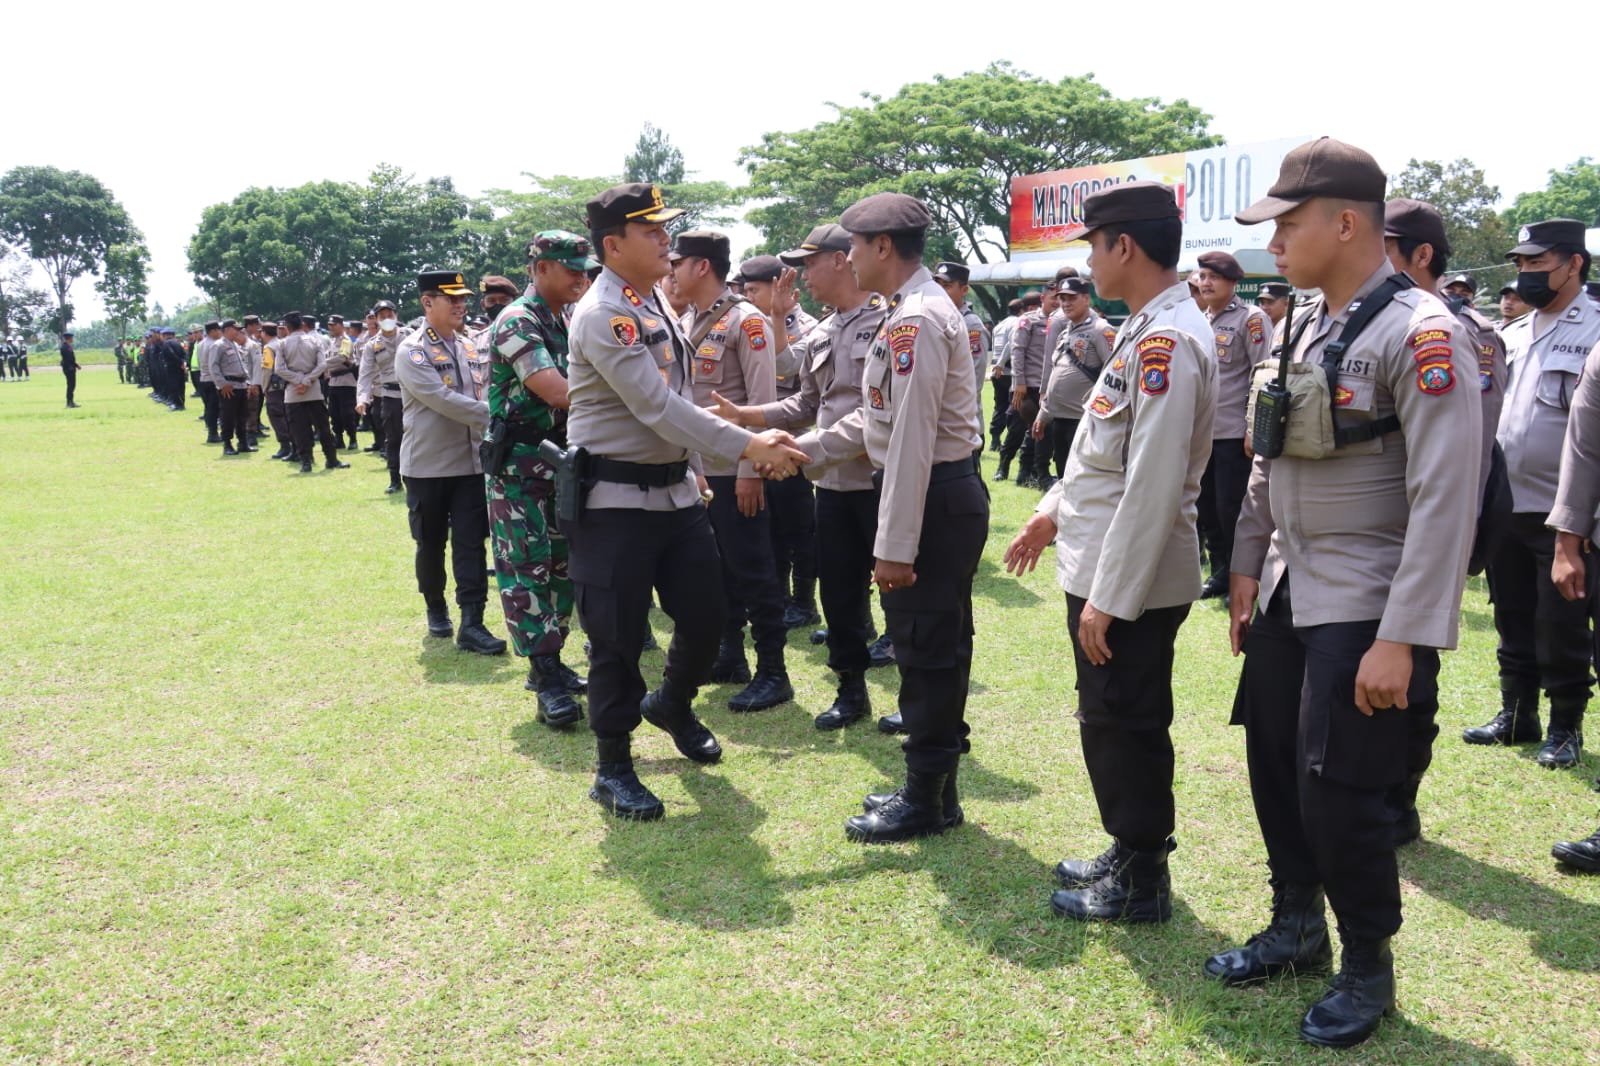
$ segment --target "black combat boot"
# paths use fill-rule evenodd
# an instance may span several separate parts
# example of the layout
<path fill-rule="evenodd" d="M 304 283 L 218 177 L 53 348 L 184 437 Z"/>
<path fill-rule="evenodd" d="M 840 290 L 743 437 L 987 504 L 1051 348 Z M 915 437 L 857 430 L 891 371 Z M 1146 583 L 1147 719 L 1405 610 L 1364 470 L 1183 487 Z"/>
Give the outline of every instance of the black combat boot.
<path fill-rule="evenodd" d="M 1212 574 L 1203 585 L 1200 595 L 1202 599 L 1217 598 L 1225 598 L 1229 595 L 1230 572 L 1230 564 L 1226 561 L 1213 564 Z"/>
<path fill-rule="evenodd" d="M 729 702 L 730 709 L 739 713 L 760 711 L 778 706 L 793 699 L 794 691 L 787 674 L 782 648 L 775 651 L 758 653 L 757 667 L 753 678 L 745 688 L 731 698 Z"/>
<path fill-rule="evenodd" d="M 1263 981 L 1283 973 L 1294 975 L 1325 971 L 1331 962 L 1332 955 L 1325 916 L 1324 893 L 1319 885 L 1273 882 L 1272 919 L 1264 930 L 1249 937 L 1243 946 L 1211 956 L 1203 965 L 1206 973 L 1228 985 L 1238 986 Z"/>
<path fill-rule="evenodd" d="M 1550 769 L 1575 767 L 1581 761 L 1583 743 L 1582 726 L 1587 700 L 1584 695 L 1552 697 L 1549 715 L 1549 730 L 1544 743 L 1536 758 L 1538 764 Z"/>
<path fill-rule="evenodd" d="M 565 678 L 561 675 L 559 657 L 554 655 L 531 656 L 529 682 L 537 693 L 537 720 L 553 728 L 563 728 L 573 725 L 582 719 L 583 711 L 574 696 L 569 692 Z"/>
<path fill-rule="evenodd" d="M 596 734 L 598 763 L 596 778 L 588 795 L 610 813 L 621 818 L 643 821 L 657 820 L 664 815 L 664 807 L 660 800 L 640 782 L 634 770 L 631 755 L 630 734 Z"/>
<path fill-rule="evenodd" d="M 449 638 L 455 634 L 447 607 L 443 600 L 426 602 L 427 614 L 427 629 L 430 636 L 442 638 Z"/>
<path fill-rule="evenodd" d="M 224 442 L 223 448 L 221 454 L 225 456 L 234 456 L 238 454 L 238 452 L 234 447 L 231 442 Z"/>
<path fill-rule="evenodd" d="M 943 800 L 948 773 L 927 773 L 908 770 L 906 784 L 881 805 L 866 813 L 852 817 L 846 823 L 847 839 L 867 843 L 893 843 L 943 833 L 947 828 Z"/>
<path fill-rule="evenodd" d="M 350 468 L 350 464 L 341 461 L 337 459 L 327 459 L 324 464 L 324 468 L 328 470 L 341 469 L 346 469 Z"/>
<path fill-rule="evenodd" d="M 1114 843 L 1108 849 L 1092 860 L 1061 860 L 1054 869 L 1055 879 L 1062 887 L 1072 889 L 1089 887 L 1113 870 L 1119 847 Z M 1168 836 L 1165 847 L 1169 854 L 1177 848 L 1175 837 Z"/>
<path fill-rule="evenodd" d="M 744 638 L 742 632 L 735 637 L 724 637 L 719 646 L 718 654 L 712 665 L 709 677 L 710 683 L 746 683 L 751 681 L 751 674 L 744 650 Z"/>
<path fill-rule="evenodd" d="M 669 734 L 682 755 L 697 763 L 708 764 L 717 762 L 722 757 L 722 750 L 716 738 L 692 711 L 693 690 L 684 691 L 669 679 L 664 678 L 659 688 L 644 697 L 639 708 L 644 720 Z"/>
<path fill-rule="evenodd" d="M 560 660 L 560 655 L 556 655 L 556 664 L 562 680 L 566 686 L 566 691 L 572 695 L 581 695 L 587 693 L 587 678 L 579 674 Z"/>
<path fill-rule="evenodd" d="M 1328 993 L 1308 1010 L 1301 1023 L 1301 1039 L 1318 1046 L 1348 1048 L 1364 1042 L 1377 1028 L 1383 1017 L 1395 1010 L 1395 992 L 1393 958 L 1388 938 L 1372 942 L 1357 942 L 1342 934 L 1341 969 L 1331 982 Z"/>
<path fill-rule="evenodd" d="M 1538 712 L 1539 691 L 1536 684 L 1529 684 L 1513 679 L 1501 678 L 1502 708 L 1492 720 L 1484 725 L 1463 730 L 1462 738 L 1468 744 L 1487 745 L 1494 744 L 1507 745 L 1537 742 L 1542 738 Z"/>
<path fill-rule="evenodd" d="M 403 486 L 399 475 L 391 475 L 390 483 L 384 491 L 387 494 L 396 494 L 403 491 Z"/>
<path fill-rule="evenodd" d="M 865 674 L 861 671 L 840 671 L 836 698 L 831 707 L 816 717 L 814 724 L 817 729 L 828 731 L 842 729 L 870 715 L 871 711 L 870 697 L 865 682 Z"/>
<path fill-rule="evenodd" d="M 895 663 L 893 644 L 891 637 L 886 633 L 873 640 L 869 647 L 869 663 L 871 667 L 876 668 L 891 666 Z"/>
<path fill-rule="evenodd" d="M 205 440 L 205 444 L 209 445 L 223 443 L 222 438 L 215 432 L 211 432 Z"/>
<path fill-rule="evenodd" d="M 1393 842 L 1395 847 L 1401 847 L 1420 839 L 1422 832 L 1420 816 L 1415 803 L 1424 775 L 1419 772 L 1412 774 L 1402 783 L 1389 789 L 1386 798 L 1386 804 L 1393 816 Z"/>
<path fill-rule="evenodd" d="M 941 797 L 941 807 L 946 829 L 957 827 L 964 823 L 964 813 L 959 804 L 959 796 L 957 784 L 958 770 L 953 768 L 946 777 Z M 882 807 L 902 794 L 903 789 L 898 789 L 891 793 L 869 794 L 863 798 L 863 811 L 869 813 Z"/>
<path fill-rule="evenodd" d="M 790 629 L 808 626 L 813 626 L 821 622 L 821 618 L 815 607 L 814 603 L 796 600 L 786 605 L 783 618 L 785 628 Z"/>
<path fill-rule="evenodd" d="M 287 446 L 280 446 L 277 452 L 268 457 L 273 460 L 284 460 L 289 458 L 291 454 Z M 215 442 L 209 441 L 206 443 L 220 443 L 220 437 Z"/>
<path fill-rule="evenodd" d="M 308 459 L 300 459 L 299 472 L 303 474 L 307 474 L 311 473 L 313 469 L 311 461 Z"/>
<path fill-rule="evenodd" d="M 1077 920 L 1138 923 L 1166 922 L 1171 916 L 1171 898 L 1167 848 L 1163 845 L 1153 850 L 1137 851 L 1117 841 L 1114 845 L 1109 871 L 1094 883 L 1079 889 L 1059 889 L 1052 893 L 1050 902 L 1055 914 Z"/>
<path fill-rule="evenodd" d="M 996 471 L 992 476 L 991 480 L 996 483 L 1001 483 L 1008 480 L 1009 476 L 1011 457 L 1002 452 L 1000 456 Z"/>
<path fill-rule="evenodd" d="M 502 655 L 506 649 L 506 642 L 496 637 L 483 626 L 484 604 L 462 604 L 461 609 L 461 625 L 456 638 L 456 646 L 462 650 L 484 655 Z"/>
<path fill-rule="evenodd" d="M 1552 847 L 1552 856 L 1565 865 L 1589 872 L 1600 872 L 1600 829 L 1585 840 L 1573 842 L 1559 842 Z"/>

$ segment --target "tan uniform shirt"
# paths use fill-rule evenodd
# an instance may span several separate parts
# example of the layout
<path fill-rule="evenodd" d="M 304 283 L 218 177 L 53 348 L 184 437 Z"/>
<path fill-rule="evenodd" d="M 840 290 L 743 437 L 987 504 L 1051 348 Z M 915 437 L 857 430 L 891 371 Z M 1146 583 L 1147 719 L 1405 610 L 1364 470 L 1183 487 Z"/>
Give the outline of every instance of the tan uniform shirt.
<path fill-rule="evenodd" d="M 748 446 L 752 433 L 699 408 L 692 399 L 690 351 L 674 317 L 653 291 L 642 295 L 607 267 L 579 302 L 570 321 L 568 441 L 604 458 L 637 463 L 668 464 L 686 460 L 695 452 L 733 464 Z M 679 484 L 663 488 L 598 482 L 586 496 L 587 507 L 674 510 L 699 504 L 700 496 L 692 469 Z"/>
<path fill-rule="evenodd" d="M 275 347 L 276 358 L 275 373 L 288 384 L 284 394 L 286 403 L 310 402 L 323 400 L 320 379 L 326 365 L 322 346 L 315 336 L 296 330 L 287 336 L 278 338 Z M 310 386 L 303 393 L 294 387 L 303 384 Z"/>
<path fill-rule="evenodd" d="M 931 467 L 936 464 L 970 459 L 982 443 L 978 401 L 962 316 L 925 268 L 919 268 L 889 300 L 886 317 L 875 336 L 863 375 L 863 406 L 828 428 L 800 437 L 800 449 L 825 466 L 866 455 L 883 476 L 874 554 L 878 560 L 913 564 L 917 556 Z"/>
<path fill-rule="evenodd" d="M 328 385 L 346 387 L 357 385 L 358 366 L 356 360 L 355 344 L 347 335 L 337 338 L 328 337 L 326 377 Z"/>
<path fill-rule="evenodd" d="M 1217 366 L 1217 406 L 1214 417 L 1213 440 L 1242 440 L 1246 434 L 1245 425 L 1252 378 L 1255 368 L 1271 355 L 1273 328 L 1269 317 L 1256 306 L 1234 299 L 1225 307 L 1209 317 L 1213 333 Z"/>
<path fill-rule="evenodd" d="M 1503 332 L 1507 355 L 1509 380 L 1496 435 L 1505 455 L 1515 512 L 1548 514 L 1555 501 L 1561 451 L 1566 431 L 1568 409 L 1587 356 L 1600 340 L 1600 310 L 1580 293 L 1551 321 L 1540 323 L 1544 316 L 1534 311 Z"/>
<path fill-rule="evenodd" d="M 360 369 L 358 380 L 358 403 L 370 404 L 374 395 L 381 391 L 393 395 L 398 391 L 398 384 L 395 374 L 395 356 L 397 348 L 406 335 L 398 327 L 393 334 L 386 334 L 381 331 L 362 345 Z"/>
<path fill-rule="evenodd" d="M 1041 309 L 1033 309 L 1022 315 L 1018 320 L 1011 342 L 1011 357 L 1013 380 L 1013 387 L 1042 388 L 1048 351 L 1045 346 L 1049 327 Z"/>
<path fill-rule="evenodd" d="M 1572 399 L 1560 462 L 1558 485 L 1554 504 L 1547 523 L 1551 528 L 1592 540 L 1600 540 L 1600 344 L 1590 350 Z M 1595 565 L 1592 554 L 1588 565 Z"/>
<path fill-rule="evenodd" d="M 282 339 L 275 337 L 264 339 L 260 346 L 260 356 L 257 366 L 257 384 L 264 393 L 272 389 L 276 371 L 277 349 Z M 282 379 L 278 378 L 277 391 L 286 391 L 283 386 Z"/>
<path fill-rule="evenodd" d="M 964 303 L 961 309 L 968 346 L 972 357 L 975 382 L 980 395 L 989 370 L 989 357 L 990 337 L 988 331 L 970 303 Z"/>
<path fill-rule="evenodd" d="M 197 343 L 194 354 L 194 363 L 199 372 L 199 381 L 217 383 L 212 364 L 212 350 L 215 344 L 220 343 L 220 339 L 214 342 L 208 337 L 204 337 Z"/>
<path fill-rule="evenodd" d="M 446 339 L 426 323 L 400 344 L 395 365 L 403 402 L 403 436 L 400 455 L 400 472 L 407 477 L 451 477 L 482 474 L 479 446 L 489 418 L 486 396 L 489 373 L 487 356 L 479 355 L 465 333 Z"/>
<path fill-rule="evenodd" d="M 1080 323 L 1072 324 L 1060 335 L 1054 349 L 1047 383 L 1041 393 L 1040 419 L 1048 424 L 1056 418 L 1081 419 L 1089 390 L 1094 386 L 1110 357 L 1111 350 L 1116 341 L 1117 332 L 1103 317 L 1091 310 Z"/>
<path fill-rule="evenodd" d="M 714 407 L 713 391 L 737 405 L 763 405 L 777 399 L 777 382 L 770 327 L 764 315 L 755 306 L 726 290 L 705 310 L 692 309 L 685 313 L 681 326 L 688 338 L 703 332 L 703 337 L 693 355 L 692 394 L 696 405 L 705 408 Z M 713 454 L 701 457 L 705 476 L 757 477 L 752 464 L 744 460 L 729 461 Z"/>
<path fill-rule="evenodd" d="M 213 373 L 213 380 L 219 388 L 225 384 L 238 388 L 247 387 L 251 379 L 251 366 L 244 348 L 225 338 L 216 341 L 211 347 L 209 352 Z"/>
<path fill-rule="evenodd" d="M 1402 430 L 1338 450 L 1330 459 L 1255 459 L 1235 538 L 1232 571 L 1261 577 L 1260 603 L 1267 604 L 1286 570 L 1291 575 L 1295 626 L 1379 620 L 1378 639 L 1444 649 L 1455 647 L 1466 566 L 1474 536 L 1478 502 L 1467 488 L 1478 484 L 1482 413 L 1477 356 L 1446 306 L 1433 295 L 1416 288 L 1403 291 L 1371 321 L 1340 361 L 1335 424 L 1341 427 L 1397 415 Z M 1291 356 L 1297 362 L 1320 361 L 1323 347 L 1337 338 L 1350 314 L 1349 307 L 1327 322 L 1320 297 L 1303 311 L 1314 317 Z M 1357 302 L 1394 272 L 1386 261 L 1356 292 Z"/>
<path fill-rule="evenodd" d="M 1046 494 L 1036 510 L 1056 523 L 1057 575 L 1060 587 L 1116 618 L 1134 621 L 1146 610 L 1194 602 L 1202 589 L 1196 522 L 1200 482 L 1209 458 L 1216 386 L 1209 327 L 1183 281 L 1163 291 L 1122 326 L 1103 369 L 1091 391 L 1062 477 Z"/>
<path fill-rule="evenodd" d="M 761 407 L 767 426 L 794 431 L 814 425 L 825 430 L 861 408 L 863 397 L 861 381 L 871 347 L 886 314 L 887 302 L 876 292 L 856 308 L 827 317 L 795 345 L 804 361 L 800 374 L 801 390 L 792 396 Z M 872 489 L 872 463 L 864 455 L 826 468 L 816 480 L 819 487 L 836 491 L 863 491 Z"/>
<path fill-rule="evenodd" d="M 1470 306 L 1464 306 L 1455 314 L 1476 354 L 1478 363 L 1478 381 L 1482 403 L 1481 463 L 1477 497 L 1480 509 L 1487 485 L 1500 415 L 1503 405 L 1508 372 L 1504 342 L 1490 321 Z"/>
<path fill-rule="evenodd" d="M 797 394 L 801 387 L 800 376 L 803 358 L 795 349 L 796 343 L 816 328 L 819 321 L 801 308 L 797 307 L 785 316 L 784 324 L 787 346 L 783 353 L 775 355 L 775 367 L 777 378 L 777 394 L 780 399 Z"/>

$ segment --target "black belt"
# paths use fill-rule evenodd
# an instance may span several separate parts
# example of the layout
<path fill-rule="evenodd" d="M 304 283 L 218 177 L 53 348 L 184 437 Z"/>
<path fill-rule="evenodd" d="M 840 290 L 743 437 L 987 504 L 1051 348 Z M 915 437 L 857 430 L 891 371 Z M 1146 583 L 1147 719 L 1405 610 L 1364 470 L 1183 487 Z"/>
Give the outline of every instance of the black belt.
<path fill-rule="evenodd" d="M 653 487 L 669 487 L 682 482 L 689 468 L 687 460 L 664 464 L 650 464 L 611 460 L 600 456 L 588 456 L 588 476 L 600 481 L 636 485 L 642 489 Z"/>
<path fill-rule="evenodd" d="M 401 388 L 398 383 L 385 383 L 380 386 L 385 391 L 391 391 L 397 393 L 401 392 Z"/>
<path fill-rule="evenodd" d="M 230 383 L 245 383 L 248 379 L 244 376 L 232 376 L 224 375 L 224 380 Z"/>
<path fill-rule="evenodd" d="M 969 476 L 977 476 L 980 472 L 979 453 L 975 452 L 970 458 L 947 462 L 933 464 L 930 469 L 928 481 L 929 485 L 955 480 Z M 883 471 L 876 469 L 872 475 L 875 486 L 882 488 Z"/>

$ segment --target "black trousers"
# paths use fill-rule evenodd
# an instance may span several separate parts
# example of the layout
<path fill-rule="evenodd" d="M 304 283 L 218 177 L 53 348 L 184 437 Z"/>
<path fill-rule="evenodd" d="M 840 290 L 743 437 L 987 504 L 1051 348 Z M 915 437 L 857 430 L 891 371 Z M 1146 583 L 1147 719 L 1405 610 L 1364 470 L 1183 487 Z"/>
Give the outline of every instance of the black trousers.
<path fill-rule="evenodd" d="M 1051 465 L 1053 461 L 1055 472 L 1053 476 L 1059 479 L 1063 475 L 1065 465 L 1080 419 L 1068 419 L 1056 418 L 1045 425 L 1042 437 L 1036 447 L 1034 473 L 1037 478 L 1043 479 L 1051 476 Z"/>
<path fill-rule="evenodd" d="M 250 400 L 248 405 L 249 415 L 247 430 L 252 437 L 260 438 L 261 434 L 261 417 L 265 398 L 263 394 L 258 390 Z"/>
<path fill-rule="evenodd" d="M 993 408 L 989 425 L 989 433 L 992 440 L 999 440 L 1006 429 L 1010 407 L 1012 376 L 1007 374 L 991 379 Z"/>
<path fill-rule="evenodd" d="M 334 433 L 342 446 L 346 440 L 353 441 L 357 432 L 358 417 L 355 411 L 356 401 L 356 385 L 342 386 L 328 385 L 323 388 L 327 396 L 330 409 L 330 422 Z"/>
<path fill-rule="evenodd" d="M 270 425 L 280 448 L 293 450 L 291 432 L 284 389 L 277 389 L 264 392 L 264 404 Z"/>
<path fill-rule="evenodd" d="M 773 555 L 770 511 L 762 508 L 754 518 L 745 518 L 737 509 L 734 476 L 715 476 L 706 479 L 715 496 L 707 508 L 721 558 L 725 605 L 724 636 L 737 639 L 747 618 L 758 655 L 781 655 L 788 635 L 783 623 L 784 606 Z"/>
<path fill-rule="evenodd" d="M 220 423 L 220 390 L 216 383 L 212 382 L 202 381 L 197 383 L 202 400 L 204 424 L 207 430 L 208 439 L 218 435 Z"/>
<path fill-rule="evenodd" d="M 1202 540 L 1202 547 L 1209 551 L 1212 572 L 1227 569 L 1231 560 L 1235 529 L 1246 491 L 1252 459 L 1244 453 L 1243 438 L 1213 439 L 1211 455 L 1203 474 L 1197 506 L 1202 521 L 1197 522 Z"/>
<path fill-rule="evenodd" d="M 1031 422 L 1024 423 L 1018 410 L 1012 409 L 1007 417 L 1007 431 L 1001 449 L 1001 464 L 1008 464 L 1021 448 L 1019 479 L 1032 475 L 1034 469 L 1036 444 L 1031 435 Z M 1025 394 L 1031 408 L 1037 410 L 1040 389 L 1029 387 Z"/>
<path fill-rule="evenodd" d="M 771 516 L 770 528 L 780 594 L 802 605 L 814 605 L 817 577 L 816 506 L 813 484 L 802 475 L 765 483 L 767 508 Z"/>
<path fill-rule="evenodd" d="M 1414 758 L 1410 712 L 1387 707 L 1365 717 L 1355 707 L 1354 686 L 1359 664 L 1375 639 L 1378 621 L 1338 623 L 1295 628 L 1287 578 L 1265 610 L 1258 613 L 1245 642 L 1245 659 L 1236 696 L 1234 722 L 1244 725 L 1252 797 L 1274 880 L 1323 885 L 1344 936 L 1369 941 L 1391 936 L 1401 926 L 1401 903 L 1388 792 L 1406 777 Z M 1435 649 L 1414 647 L 1408 704 L 1424 711 L 1437 706 L 1439 657 Z"/>
<path fill-rule="evenodd" d="M 66 384 L 66 402 L 69 406 L 75 402 L 75 395 L 77 372 L 76 368 L 70 367 L 63 367 L 62 371 Z"/>
<path fill-rule="evenodd" d="M 446 580 L 444 558 L 447 538 L 450 546 L 456 603 L 461 606 L 484 606 L 488 594 L 486 542 L 490 534 L 483 476 L 477 475 L 429 478 L 405 477 L 405 482 L 411 534 L 415 542 L 415 570 L 419 590 L 428 606 L 443 607 Z"/>
<path fill-rule="evenodd" d="M 313 445 L 313 431 L 317 434 L 326 461 L 330 463 L 338 460 L 338 444 L 331 431 L 327 408 L 322 400 L 286 402 L 287 417 L 296 456 L 303 462 L 311 461 Z"/>
<path fill-rule="evenodd" d="M 1068 620 L 1076 668 L 1077 712 L 1084 758 L 1106 833 L 1140 851 L 1160 848 L 1175 827 L 1175 805 L 1172 792 L 1175 757 L 1170 732 L 1173 717 L 1172 670 L 1176 635 L 1190 612 L 1189 604 L 1148 610 L 1132 622 L 1113 618 L 1105 636 L 1112 657 L 1105 665 L 1093 665 L 1084 653 L 1079 638 L 1079 624 L 1086 600 L 1067 594 Z"/>
<path fill-rule="evenodd" d="M 251 404 L 247 384 L 233 384 L 231 396 L 223 396 L 213 383 L 205 383 L 217 402 L 220 425 L 220 435 L 224 444 L 236 438 L 239 448 L 248 447 L 248 428 Z"/>
<path fill-rule="evenodd" d="M 917 556 L 913 563 L 916 583 L 880 594 L 901 680 L 898 707 L 909 734 L 902 745 L 909 772 L 942 773 L 953 769 L 968 748 L 969 727 L 965 719 L 973 646 L 972 584 L 988 533 L 989 497 L 982 480 L 975 473 L 929 484 Z"/>
<path fill-rule="evenodd" d="M 381 398 L 383 424 L 384 423 L 387 465 L 392 478 L 396 479 L 400 477 L 399 469 L 401 445 L 404 437 L 403 416 L 403 400 L 398 394 L 385 393 Z"/>
<path fill-rule="evenodd" d="M 1543 689 L 1550 698 L 1589 697 L 1591 683 L 1590 663 L 1591 645 L 1589 600 L 1568 601 L 1562 598 L 1550 578 L 1556 534 L 1545 526 L 1545 513 L 1515 512 L 1486 571 L 1499 638 L 1498 659 L 1501 679 Z M 1594 595 L 1595 555 L 1586 559 L 1591 599 Z"/>
<path fill-rule="evenodd" d="M 378 452 L 387 454 L 387 447 L 386 421 L 383 411 L 383 399 L 381 395 L 376 395 L 368 405 L 365 420 L 372 434 L 374 447 Z"/>
<path fill-rule="evenodd" d="M 874 565 L 874 548 L 880 495 L 878 489 L 847 492 L 818 487 L 816 494 L 817 537 L 820 549 L 818 571 L 821 605 L 827 628 L 828 667 L 836 672 L 865 671 L 870 667 L 868 647 L 871 641 L 870 582 Z"/>
<path fill-rule="evenodd" d="M 562 524 L 569 543 L 569 566 L 579 618 L 590 642 L 587 701 L 591 727 L 598 736 L 630 733 L 641 721 L 639 705 L 647 690 L 639 667 L 653 588 L 675 628 L 666 652 L 665 677 L 691 698 L 710 673 L 724 625 L 725 603 L 717 544 L 706 507 L 696 506 L 673 511 L 622 509 L 588 510 L 578 521 Z"/>
<path fill-rule="evenodd" d="M 180 363 L 171 367 L 169 374 L 170 391 L 169 398 L 173 405 L 179 410 L 185 410 L 188 391 L 188 383 L 187 376 Z"/>

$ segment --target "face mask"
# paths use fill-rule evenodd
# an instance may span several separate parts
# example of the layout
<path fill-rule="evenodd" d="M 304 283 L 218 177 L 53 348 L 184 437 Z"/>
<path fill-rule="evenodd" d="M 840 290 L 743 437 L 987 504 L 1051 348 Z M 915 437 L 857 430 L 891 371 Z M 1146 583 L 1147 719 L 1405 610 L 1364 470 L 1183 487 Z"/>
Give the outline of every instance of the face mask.
<path fill-rule="evenodd" d="M 1523 271 L 1518 273 L 1516 283 L 1518 295 L 1526 302 L 1536 308 L 1543 309 L 1553 302 L 1559 293 L 1549 285 L 1551 271 Z"/>
<path fill-rule="evenodd" d="M 383 332 L 390 333 L 394 332 L 397 328 L 397 319 L 391 318 L 379 319 L 379 327 Z"/>
<path fill-rule="evenodd" d="M 1466 304 L 1466 298 L 1458 294 L 1450 294 L 1445 296 L 1445 301 L 1452 313 L 1459 314 Z"/>

